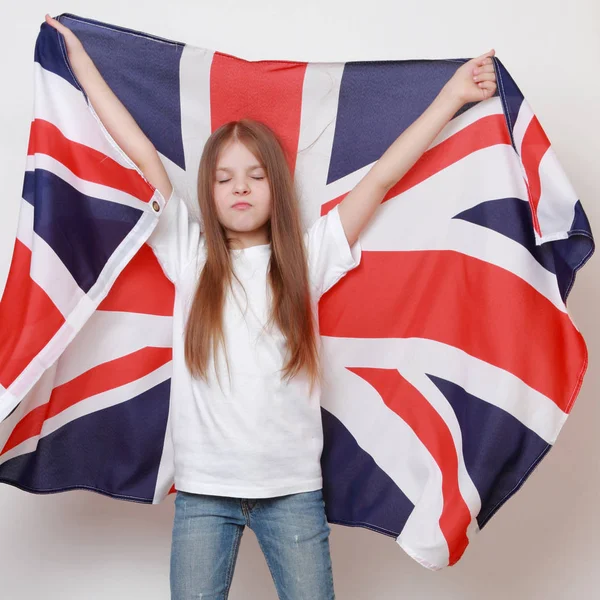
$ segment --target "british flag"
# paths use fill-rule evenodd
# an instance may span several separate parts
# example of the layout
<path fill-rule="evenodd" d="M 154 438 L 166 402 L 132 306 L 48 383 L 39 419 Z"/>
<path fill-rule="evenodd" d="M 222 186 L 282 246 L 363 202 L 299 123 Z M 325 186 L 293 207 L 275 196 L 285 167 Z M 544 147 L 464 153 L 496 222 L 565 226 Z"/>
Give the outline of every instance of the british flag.
<path fill-rule="evenodd" d="M 410 556 L 427 568 L 438 569 L 457 563 L 471 539 L 517 490 L 553 445 L 577 397 L 587 365 L 587 347 L 565 304 L 576 274 L 594 251 L 592 232 L 583 209 L 532 109 L 499 59 L 493 58 L 498 87 L 493 97 L 460 109 L 406 175 L 391 189 L 361 237 L 362 263 L 324 295 L 318 307 L 326 377 L 322 395 L 324 492 L 328 522 L 367 528 L 392 537 Z M 36 42 L 34 66 L 34 105 L 16 241 L 0 308 L 0 481 L 37 494 L 87 489 L 119 499 L 157 504 L 173 493 L 173 453 L 169 425 L 173 289 L 146 241 L 158 221 L 164 200 L 105 129 L 72 71 L 61 34 L 43 22 Z M 174 185 L 185 193 L 193 218 L 200 218 L 195 198 L 197 170 L 203 146 L 211 132 L 228 121 L 248 116 L 268 123 L 281 137 L 299 190 L 305 227 L 332 208 L 360 181 L 394 139 L 422 113 L 456 69 L 468 59 L 343 62 L 252 61 L 66 13 L 57 18 L 75 32 L 107 82 L 156 147 Z"/>

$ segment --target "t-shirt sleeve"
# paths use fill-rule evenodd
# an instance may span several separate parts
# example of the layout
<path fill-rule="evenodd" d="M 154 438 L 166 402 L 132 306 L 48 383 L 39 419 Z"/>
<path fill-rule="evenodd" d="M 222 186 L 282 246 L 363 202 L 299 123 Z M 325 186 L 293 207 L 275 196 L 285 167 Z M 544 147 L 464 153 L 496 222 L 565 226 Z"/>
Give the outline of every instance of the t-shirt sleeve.
<path fill-rule="evenodd" d="M 332 210 L 318 218 L 308 229 L 305 233 L 305 243 L 307 248 L 309 277 L 313 291 L 318 299 L 343 277 L 347 272 L 358 266 L 361 260 L 362 250 L 361 244 L 358 239 L 351 248 L 343 228 L 337 204 Z"/>
<path fill-rule="evenodd" d="M 156 226 L 147 240 L 147 242 L 154 252 L 165 274 L 171 281 L 175 282 L 188 264 L 196 257 L 202 228 L 201 223 L 190 214 L 185 201 L 173 185 L 173 190 L 160 215 Z"/>

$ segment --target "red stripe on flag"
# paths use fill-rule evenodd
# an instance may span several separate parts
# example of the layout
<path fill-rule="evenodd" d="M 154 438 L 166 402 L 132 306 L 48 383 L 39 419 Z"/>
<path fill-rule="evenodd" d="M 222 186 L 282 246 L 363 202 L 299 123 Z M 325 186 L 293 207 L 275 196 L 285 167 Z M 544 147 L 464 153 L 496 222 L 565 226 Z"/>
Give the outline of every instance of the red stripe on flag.
<path fill-rule="evenodd" d="M 62 164 L 78 177 L 84 180 L 104 185 L 127 193 L 147 203 L 154 194 L 154 188 L 134 169 L 125 168 L 113 159 L 98 151 L 83 144 L 67 139 L 53 123 L 40 119 L 35 119 L 31 125 L 28 152 L 28 156 L 38 153 L 50 156 Z"/>
<path fill-rule="evenodd" d="M 438 173 L 469 155 L 485 148 L 500 144 L 510 145 L 511 141 L 503 115 L 490 115 L 477 120 L 425 152 L 404 175 L 385 195 L 383 202 L 395 197 Z M 321 215 L 325 214 L 341 202 L 350 190 L 321 206 Z"/>
<path fill-rule="evenodd" d="M 211 66 L 210 83 L 211 125 L 213 131 L 228 121 L 250 118 L 264 122 L 275 131 L 282 143 L 291 173 L 295 172 L 296 153 L 298 149 L 301 115 L 303 85 L 307 63 L 287 61 L 247 61 L 223 53 L 215 52 Z"/>
<path fill-rule="evenodd" d="M 124 268 L 113 284 L 109 292 L 99 305 L 97 310 L 126 312 L 147 314 L 161 316 L 172 316 L 173 312 L 175 292 L 174 284 L 166 277 L 154 253 L 148 244 L 144 244 Z"/>
<path fill-rule="evenodd" d="M 372 385 L 382 398 L 383 402 L 407 424 L 427 449 L 439 467 L 442 477 L 442 490 L 443 507 L 439 522 L 441 530 L 448 544 L 449 552 L 449 567 L 460 559 L 468 545 L 467 529 L 471 521 L 471 517 L 468 507 L 461 494 L 458 479 L 458 471 L 459 463 L 455 444 L 447 425 L 440 415 L 432 406 L 428 400 L 396 370 L 371 368 L 347 368 Z"/>
<path fill-rule="evenodd" d="M 0 347 L 0 383 L 7 389 L 47 344 L 65 322 L 65 318 L 42 288 L 30 278 L 31 258 L 31 250 L 17 238 L 14 245 L 13 255 L 5 288 L 0 305 L 0 331 L 2 335 Z"/>
<path fill-rule="evenodd" d="M 544 155 L 550 147 L 550 142 L 540 124 L 536 116 L 534 115 L 528 125 L 522 140 L 521 151 L 521 160 L 527 176 L 525 182 L 527 186 L 534 227 L 538 235 L 542 235 L 537 213 L 541 194 L 541 185 L 539 167 L 542 159 Z"/>
<path fill-rule="evenodd" d="M 505 269 L 458 252 L 449 251 L 363 252 L 360 265 L 350 272 L 321 298 L 319 306 L 320 333 L 327 336 L 359 338 L 424 338 L 446 343 L 513 374 L 554 401 L 561 410 L 568 412 L 579 390 L 587 364 L 587 348 L 582 336 L 572 323 L 569 315 L 559 310 L 531 285 Z"/>
<path fill-rule="evenodd" d="M 172 359 L 172 349 L 148 347 L 107 362 L 88 370 L 72 380 L 54 388 L 48 402 L 34 408 L 17 423 L 2 450 L 1 455 L 28 439 L 40 435 L 45 420 L 55 416 L 70 407 L 87 398 L 100 393 L 112 390 L 137 380 L 154 371 L 168 362 Z"/>

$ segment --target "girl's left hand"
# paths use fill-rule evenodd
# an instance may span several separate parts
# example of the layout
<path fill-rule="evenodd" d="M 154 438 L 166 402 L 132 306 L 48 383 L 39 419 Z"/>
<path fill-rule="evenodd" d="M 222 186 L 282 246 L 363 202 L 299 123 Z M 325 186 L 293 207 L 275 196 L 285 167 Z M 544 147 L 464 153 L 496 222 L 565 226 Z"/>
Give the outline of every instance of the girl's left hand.
<path fill-rule="evenodd" d="M 493 96 L 496 90 L 496 79 L 494 67 L 491 57 L 495 54 L 494 48 L 479 57 L 474 58 L 460 66 L 449 81 L 443 86 L 449 94 L 463 104 L 484 100 Z"/>
<path fill-rule="evenodd" d="M 46 23 L 58 30 L 64 37 L 68 55 L 71 56 L 71 54 L 82 50 L 83 47 L 80 41 L 74 33 L 67 27 L 52 17 L 47 13 L 45 16 Z"/>

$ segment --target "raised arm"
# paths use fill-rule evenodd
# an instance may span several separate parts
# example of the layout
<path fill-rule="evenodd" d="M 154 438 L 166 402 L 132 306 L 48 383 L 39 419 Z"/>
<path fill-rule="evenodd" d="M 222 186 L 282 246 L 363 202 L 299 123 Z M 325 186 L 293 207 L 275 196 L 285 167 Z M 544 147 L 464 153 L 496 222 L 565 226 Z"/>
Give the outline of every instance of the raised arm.
<path fill-rule="evenodd" d="M 116 96 L 101 75 L 76 35 L 66 26 L 46 14 L 45 19 L 47 23 L 59 31 L 64 37 L 70 63 L 78 80 L 85 91 L 95 111 L 110 135 L 139 168 L 151 185 L 158 189 L 167 201 L 171 195 L 172 186 L 166 171 L 153 144 L 141 129 L 127 109 Z"/>
<path fill-rule="evenodd" d="M 387 193 L 417 161 L 444 127 L 464 103 L 483 100 L 492 96 L 496 88 L 495 73 L 491 58 L 494 54 L 494 49 L 463 64 L 445 85 L 431 104 L 391 145 L 369 171 L 339 204 L 339 214 L 349 245 L 353 245 Z"/>
<path fill-rule="evenodd" d="M 167 204 L 146 241 L 154 252 L 166 276 L 174 282 L 178 280 L 187 266 L 191 264 L 196 255 L 201 235 L 201 223 L 192 217 L 188 211 L 186 203 L 173 186 L 154 146 L 138 125 L 130 113 L 112 91 L 99 72 L 80 41 L 71 30 L 58 21 L 46 14 L 46 22 L 58 30 L 64 37 L 70 63 L 77 78 L 87 95 L 92 106 L 105 128 L 119 146 L 137 166 L 147 180 L 164 198 Z"/>

